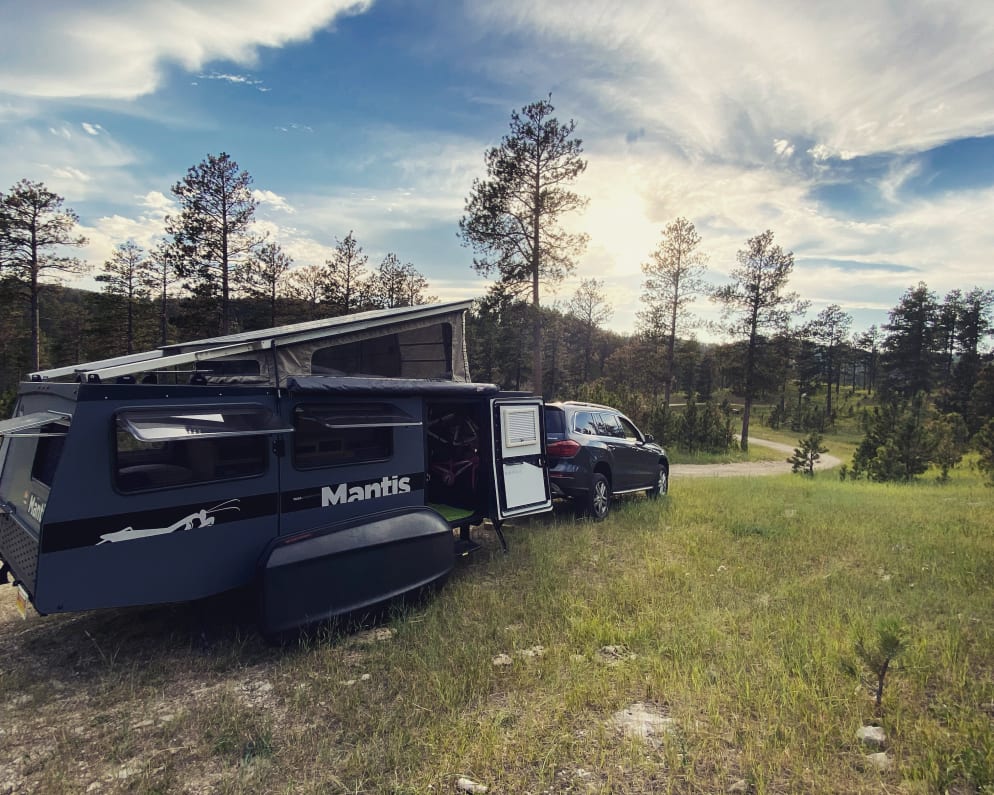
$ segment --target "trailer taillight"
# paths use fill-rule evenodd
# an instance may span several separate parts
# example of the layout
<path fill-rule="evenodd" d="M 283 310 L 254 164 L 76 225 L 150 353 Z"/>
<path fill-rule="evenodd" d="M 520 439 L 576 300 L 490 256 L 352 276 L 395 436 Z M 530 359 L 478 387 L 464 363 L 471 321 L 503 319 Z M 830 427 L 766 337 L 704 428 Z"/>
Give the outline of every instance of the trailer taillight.
<path fill-rule="evenodd" d="M 547 445 L 547 454 L 549 458 L 571 458 L 579 452 L 580 446 L 577 442 L 570 440 L 554 441 Z"/>

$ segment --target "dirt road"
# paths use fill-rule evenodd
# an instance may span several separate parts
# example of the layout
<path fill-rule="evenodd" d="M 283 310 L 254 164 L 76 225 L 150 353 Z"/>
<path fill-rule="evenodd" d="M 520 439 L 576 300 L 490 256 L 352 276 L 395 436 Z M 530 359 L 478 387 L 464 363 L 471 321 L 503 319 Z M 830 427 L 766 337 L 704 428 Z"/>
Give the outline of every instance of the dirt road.
<path fill-rule="evenodd" d="M 789 473 L 792 467 L 786 460 L 788 456 L 792 455 L 795 448 L 790 445 L 750 437 L 749 444 L 774 449 L 784 454 L 783 461 L 762 461 L 719 464 L 672 464 L 671 469 L 671 476 L 677 478 L 700 477 L 762 476 Z M 842 463 L 837 457 L 823 453 L 815 469 L 821 470 L 838 466 Z"/>

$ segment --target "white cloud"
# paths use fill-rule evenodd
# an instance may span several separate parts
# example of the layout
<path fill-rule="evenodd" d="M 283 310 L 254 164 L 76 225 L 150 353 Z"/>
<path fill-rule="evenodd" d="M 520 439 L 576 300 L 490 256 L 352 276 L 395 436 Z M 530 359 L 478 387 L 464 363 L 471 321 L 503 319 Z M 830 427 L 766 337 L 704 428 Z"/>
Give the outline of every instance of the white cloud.
<path fill-rule="evenodd" d="M 289 203 L 286 198 L 268 190 L 262 190 L 256 189 L 252 191 L 252 196 L 261 207 L 270 208 L 276 211 L 291 214 L 296 211 Z"/>
<path fill-rule="evenodd" d="M 174 201 L 159 191 L 150 191 L 139 197 L 139 202 L 140 206 L 147 208 L 152 216 L 163 217 L 169 213 L 174 212 L 176 206 Z"/>
<path fill-rule="evenodd" d="M 92 136 L 98 136 L 102 131 L 102 127 L 98 124 L 92 124 L 84 121 L 81 125 L 86 133 Z"/>
<path fill-rule="evenodd" d="M 372 0 L 309 0 L 292 3 L 274 0 L 165 0 L 155 3 L 122 3 L 108 0 L 80 3 L 69 0 L 50 0 L 19 5 L 16 13 L 6 13 L 0 31 L 0 82 L 9 94 L 43 97 L 97 97 L 129 99 L 153 92 L 159 84 L 167 66 L 177 65 L 191 72 L 216 59 L 247 65 L 254 63 L 259 47 L 276 47 L 306 39 L 341 15 L 364 11 Z"/>
<path fill-rule="evenodd" d="M 785 139 L 778 139 L 774 141 L 774 150 L 778 157 L 789 159 L 794 154 L 795 148 L 791 142 Z"/>
<path fill-rule="evenodd" d="M 83 183 L 89 182 L 92 179 L 90 175 L 72 166 L 64 166 L 60 167 L 55 167 L 50 170 L 53 177 L 62 181 L 78 182 Z"/>

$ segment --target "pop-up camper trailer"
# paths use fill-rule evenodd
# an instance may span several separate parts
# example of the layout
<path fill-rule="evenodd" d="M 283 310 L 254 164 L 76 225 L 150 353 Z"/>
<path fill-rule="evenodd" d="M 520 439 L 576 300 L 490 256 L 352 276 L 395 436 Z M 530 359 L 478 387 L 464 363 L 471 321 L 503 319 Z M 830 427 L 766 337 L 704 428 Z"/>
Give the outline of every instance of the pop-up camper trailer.
<path fill-rule="evenodd" d="M 469 381 L 463 334 L 468 301 L 370 312 L 164 347 L 155 351 L 31 374 L 20 386 L 13 418 L 0 423 L 0 556 L 4 583 L 12 576 L 22 607 L 28 599 L 40 614 L 192 600 L 251 584 L 259 588 L 261 628 L 269 634 L 373 605 L 445 579 L 472 526 L 490 518 L 499 532 L 503 520 L 547 510 L 552 506 L 545 460 L 542 399 Z"/>

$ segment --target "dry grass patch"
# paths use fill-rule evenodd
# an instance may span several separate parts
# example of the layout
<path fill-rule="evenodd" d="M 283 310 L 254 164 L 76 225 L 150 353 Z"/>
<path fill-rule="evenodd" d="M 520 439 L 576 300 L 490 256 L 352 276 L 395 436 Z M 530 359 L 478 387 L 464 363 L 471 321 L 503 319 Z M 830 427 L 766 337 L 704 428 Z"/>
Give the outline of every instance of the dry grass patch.
<path fill-rule="evenodd" d="M 714 793 L 736 787 L 755 792 L 990 792 L 994 784 L 994 541 L 990 527 L 994 493 L 962 473 L 948 487 L 841 484 L 833 477 L 678 481 L 666 500 L 627 499 L 606 523 L 575 522 L 565 513 L 509 528 L 511 555 L 504 556 L 491 535 L 482 553 L 461 563 L 448 585 L 430 600 L 395 608 L 369 627 L 325 629 L 284 648 L 265 646 L 252 627 L 250 600 L 236 597 L 190 606 L 16 619 L 12 591 L 0 591 L 0 633 L 6 654 L 0 677 L 0 785 L 13 792 L 452 793 L 460 776 L 488 785 L 491 793 Z M 908 643 L 889 676 L 879 716 L 870 692 L 875 680 L 854 651 L 858 632 L 880 615 L 895 616 L 909 629 Z M 641 704 L 672 726 L 646 742 L 619 730 L 612 716 Z M 870 720 L 883 724 L 893 768 L 882 773 L 868 763 L 855 731 Z"/>

